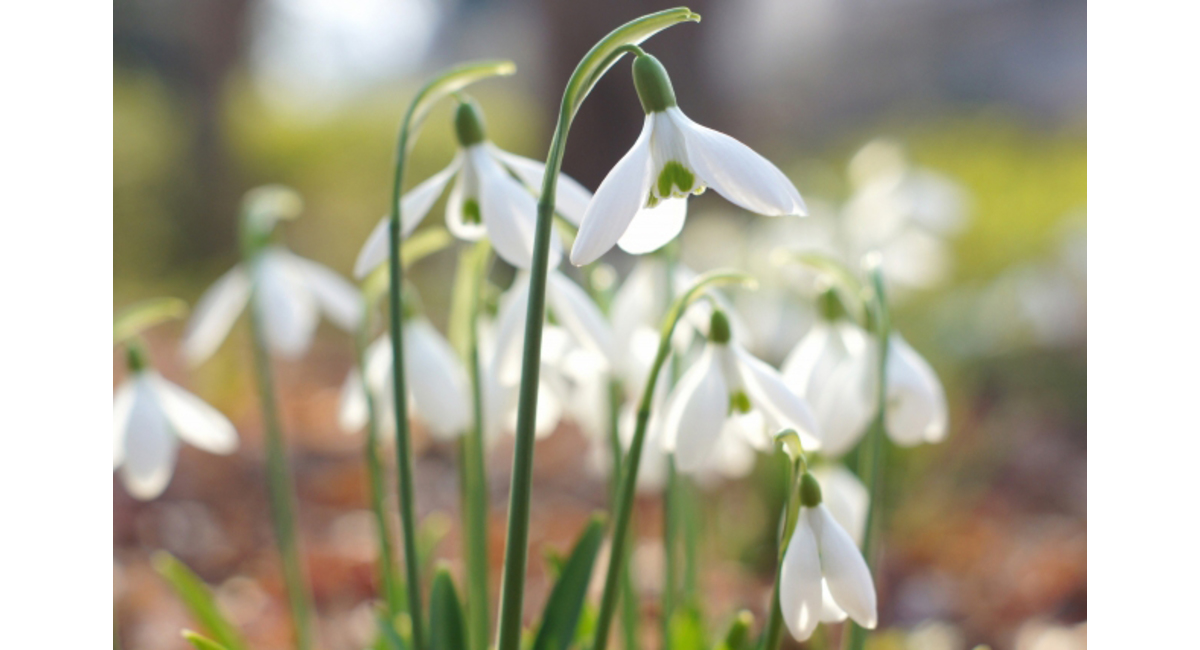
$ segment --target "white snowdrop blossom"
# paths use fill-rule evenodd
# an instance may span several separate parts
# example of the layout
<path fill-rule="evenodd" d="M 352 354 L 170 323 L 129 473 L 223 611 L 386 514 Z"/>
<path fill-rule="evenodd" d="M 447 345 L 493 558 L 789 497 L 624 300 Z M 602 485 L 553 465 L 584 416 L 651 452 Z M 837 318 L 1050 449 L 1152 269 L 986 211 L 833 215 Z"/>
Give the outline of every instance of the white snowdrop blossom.
<path fill-rule="evenodd" d="M 876 407 L 878 343 L 862 328 L 847 318 L 821 318 L 789 354 L 782 367 L 783 378 L 790 388 L 807 399 L 822 430 L 822 451 L 831 456 L 838 456 L 847 452 L 859 441 L 874 416 Z M 887 372 L 887 432 L 896 444 L 908 446 L 942 441 L 948 431 L 948 411 L 945 393 L 940 381 L 928 363 L 896 332 L 889 338 Z"/>
<path fill-rule="evenodd" d="M 876 595 L 869 569 L 855 542 L 822 501 L 821 489 L 816 478 L 806 472 L 801 478 L 800 493 L 801 503 L 795 527 L 784 553 L 779 578 L 779 605 L 786 625 L 797 642 L 807 640 L 820 622 L 832 623 L 843 621 L 848 616 L 864 628 L 873 629 L 877 623 Z"/>
<path fill-rule="evenodd" d="M 721 310 L 715 310 L 712 314 L 708 340 L 699 357 L 682 376 L 667 400 L 662 441 L 666 451 L 674 453 L 678 470 L 690 473 L 698 470 L 706 464 L 724 436 L 740 436 L 753 447 L 765 450 L 771 447 L 770 434 L 790 427 L 800 435 L 805 449 L 815 450 L 820 447 L 819 429 L 804 399 L 787 387 L 778 371 L 751 355 L 731 337 L 729 320 Z"/>
<path fill-rule="evenodd" d="M 473 103 L 466 102 L 459 104 L 455 121 L 460 149 L 447 167 L 410 190 L 401 200 L 401 237 L 408 237 L 424 218 L 450 182 L 454 181 L 446 206 L 445 217 L 449 231 L 460 239 L 475 241 L 486 235 L 501 258 L 517 268 L 529 268 L 532 259 L 538 195 L 545 171 L 544 163 L 503 151 L 486 139 L 481 115 Z M 559 174 L 556 189 L 556 210 L 569 222 L 578 225 L 591 198 L 591 192 L 564 174 Z M 355 267 L 355 277 L 362 278 L 388 259 L 389 218 L 384 217 L 368 237 L 358 257 Z M 561 257 L 561 240 L 552 236 L 552 267 Z"/>
<path fill-rule="evenodd" d="M 154 499 L 165 489 L 173 474 L 180 440 L 213 454 L 230 454 L 238 447 L 238 439 L 234 427 L 226 417 L 194 395 L 165 379 L 151 368 L 137 368 L 117 389 L 114 396 L 114 470 L 119 469 L 122 482 L 131 495 L 142 500 Z"/>
<path fill-rule="evenodd" d="M 639 55 L 633 62 L 634 82 L 646 113 L 643 130 L 630 151 L 614 167 L 601 184 L 583 216 L 571 254 L 571 263 L 581 266 L 593 262 L 616 244 L 633 255 L 653 251 L 675 238 L 684 226 L 688 196 L 711 188 L 731 202 L 751 212 L 772 216 L 806 214 L 806 207 L 794 185 L 775 165 L 732 137 L 694 123 L 678 108 L 668 75 L 658 60 L 649 55 Z"/>
<path fill-rule="evenodd" d="M 188 324 L 182 346 L 189 363 L 200 364 L 218 349 L 252 296 L 261 316 L 267 345 L 273 353 L 289 358 L 299 357 L 309 348 L 321 314 L 325 314 L 334 324 L 347 331 L 354 331 L 361 317 L 361 296 L 354 287 L 330 269 L 294 254 L 280 246 L 269 246 L 259 253 L 254 261 L 237 265 L 216 281 L 201 297 Z"/>
<path fill-rule="evenodd" d="M 472 410 L 467 374 L 455 352 L 446 339 L 424 317 L 415 317 L 405 322 L 403 330 L 405 361 L 405 378 L 414 416 L 425 424 L 434 437 L 440 440 L 448 440 L 458 437 L 469 427 Z M 358 369 L 352 369 L 343 384 L 338 418 L 340 427 L 347 432 L 359 431 L 368 421 L 367 389 L 370 393 L 377 410 L 378 421 L 387 430 L 395 430 L 391 338 L 384 334 L 365 351 L 365 375 L 367 385 L 365 391 Z"/>

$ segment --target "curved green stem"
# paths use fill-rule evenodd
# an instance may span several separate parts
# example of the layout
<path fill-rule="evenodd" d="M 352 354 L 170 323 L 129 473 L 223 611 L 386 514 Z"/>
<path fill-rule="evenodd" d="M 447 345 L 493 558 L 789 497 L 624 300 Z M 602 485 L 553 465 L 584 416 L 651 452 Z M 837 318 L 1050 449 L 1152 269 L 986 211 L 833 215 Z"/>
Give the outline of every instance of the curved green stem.
<path fill-rule="evenodd" d="M 504 568 L 502 581 L 497 650 L 518 650 L 520 645 L 525 575 L 528 556 L 529 528 L 534 436 L 549 254 L 557 184 L 570 125 L 581 103 L 601 76 L 625 53 L 621 48 L 630 44 L 636 45 L 655 33 L 680 22 L 699 19 L 698 15 L 685 8 L 676 8 L 641 17 L 616 29 L 598 43 L 585 55 L 569 80 L 564 93 L 553 137 L 547 158 L 537 210 L 520 384 Z"/>
<path fill-rule="evenodd" d="M 777 560 L 773 590 L 768 621 L 763 633 L 763 641 L 758 650 L 776 650 L 780 646 L 784 624 L 779 598 L 780 581 L 783 558 L 798 520 L 798 503 L 796 497 L 800 477 L 805 470 L 805 460 L 801 454 L 789 464 L 789 481 L 781 523 L 777 552 Z"/>
<path fill-rule="evenodd" d="M 877 562 L 877 551 L 879 531 L 879 521 L 882 515 L 885 492 L 885 479 L 883 473 L 886 451 L 887 365 L 891 324 L 884 286 L 882 271 L 878 265 L 870 270 L 874 310 L 871 318 L 879 349 L 876 374 L 877 403 L 875 416 L 859 454 L 858 476 L 866 482 L 871 495 L 864 533 L 862 551 L 867 564 L 873 575 Z M 852 650 L 862 650 L 865 646 L 869 631 L 850 621 L 850 632 L 846 646 Z"/>
<path fill-rule="evenodd" d="M 397 140 L 389 219 L 389 315 L 393 362 L 393 391 L 397 438 L 398 492 L 402 522 L 407 595 L 411 624 L 413 646 L 418 650 L 426 650 L 416 535 L 416 521 L 411 443 L 408 426 L 402 319 L 403 265 L 401 259 L 401 195 L 406 159 L 415 133 L 436 102 L 474 82 L 491 76 L 512 74 L 516 68 L 510 61 L 468 63 L 451 70 L 428 82 L 418 93 L 409 106 L 403 119 Z"/>
<path fill-rule="evenodd" d="M 717 284 L 734 283 L 753 284 L 753 279 L 744 273 L 716 271 L 704 274 L 697 278 L 689 289 L 675 301 L 665 319 L 656 356 L 639 402 L 635 432 L 625 459 L 621 464 L 621 481 L 618 494 L 609 562 L 601 604 L 596 623 L 593 650 L 605 650 L 611 621 L 617 603 L 619 578 L 627 553 L 629 531 L 637 477 L 656 384 L 671 350 L 671 340 L 677 324 L 688 307 L 708 288 Z"/>

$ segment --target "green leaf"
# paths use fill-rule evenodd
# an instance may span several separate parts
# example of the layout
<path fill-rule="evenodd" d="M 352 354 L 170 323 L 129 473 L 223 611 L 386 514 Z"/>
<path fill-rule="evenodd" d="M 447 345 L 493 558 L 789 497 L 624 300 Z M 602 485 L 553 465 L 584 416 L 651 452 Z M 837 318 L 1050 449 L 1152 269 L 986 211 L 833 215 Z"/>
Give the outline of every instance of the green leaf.
<path fill-rule="evenodd" d="M 188 306 L 183 300 L 172 297 L 163 297 L 143 300 L 125 308 L 114 316 L 114 346 L 139 334 L 146 329 L 166 321 L 183 318 L 188 313 Z"/>
<path fill-rule="evenodd" d="M 189 642 L 198 650 L 228 650 L 225 646 L 199 634 L 190 630 L 184 629 L 182 633 L 183 638 Z"/>
<path fill-rule="evenodd" d="M 451 69 L 426 83 L 421 89 L 411 105 L 404 126 L 408 133 L 415 133 L 436 103 L 441 99 L 483 79 L 495 76 L 507 76 L 516 73 L 516 64 L 508 60 L 486 60 L 466 63 Z M 407 147 L 411 148 L 414 140 L 410 140 Z"/>
<path fill-rule="evenodd" d="M 387 612 L 382 608 L 377 608 L 376 613 L 376 620 L 380 635 L 379 641 L 376 645 L 386 650 L 408 650 L 408 646 L 396 628 L 396 624 L 390 619 Z"/>
<path fill-rule="evenodd" d="M 462 608 L 451 575 L 444 566 L 437 570 L 433 583 L 430 606 L 431 650 L 467 650 L 467 635 Z"/>
<path fill-rule="evenodd" d="M 639 44 L 660 31 L 676 24 L 688 21 L 700 22 L 700 16 L 685 7 L 679 7 L 650 14 L 626 23 L 609 34 L 595 45 L 583 58 L 577 67 L 564 94 L 562 109 L 571 120 L 583 101 L 600 78 L 625 54 L 624 47 Z"/>
<path fill-rule="evenodd" d="M 594 515 L 580 536 L 569 558 L 562 567 L 560 575 L 549 596 L 533 650 L 567 650 L 574 639 L 594 565 L 604 535 L 603 518 Z"/>
<path fill-rule="evenodd" d="M 751 632 L 754 622 L 754 617 L 752 613 L 746 610 L 742 610 L 737 613 L 728 630 L 723 640 L 716 646 L 716 650 L 750 650 L 754 644 Z"/>
<path fill-rule="evenodd" d="M 677 609 L 671 620 L 671 646 L 669 650 L 706 650 L 708 646 L 701 613 L 694 605 L 690 605 Z"/>
<path fill-rule="evenodd" d="M 155 570 L 171 585 L 190 613 L 217 642 L 227 650 L 244 650 L 246 646 L 235 627 L 222 615 L 207 586 L 201 579 L 184 564 L 168 553 L 160 551 L 151 559 Z"/>

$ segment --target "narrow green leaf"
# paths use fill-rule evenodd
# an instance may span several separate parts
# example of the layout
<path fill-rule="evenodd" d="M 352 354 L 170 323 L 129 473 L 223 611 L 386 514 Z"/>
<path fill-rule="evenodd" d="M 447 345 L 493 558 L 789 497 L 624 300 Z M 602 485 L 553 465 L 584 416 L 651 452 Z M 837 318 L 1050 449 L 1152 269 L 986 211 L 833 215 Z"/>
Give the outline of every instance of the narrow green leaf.
<path fill-rule="evenodd" d="M 671 646 L 668 650 L 704 650 L 708 648 L 703 618 L 699 610 L 693 604 L 677 609 L 671 621 Z"/>
<path fill-rule="evenodd" d="M 508 76 L 516 73 L 516 64 L 508 60 L 486 60 L 466 63 L 452 69 L 431 80 L 419 91 L 410 108 L 406 124 L 409 133 L 415 133 L 432 108 L 439 100 L 476 82 L 494 76 Z M 409 140 L 408 147 L 412 146 L 414 140 Z"/>
<path fill-rule="evenodd" d="M 227 650 L 244 650 L 246 646 L 235 627 L 221 613 L 208 588 L 202 580 L 184 564 L 168 553 L 160 551 L 154 555 L 152 562 L 155 569 L 173 588 L 191 614 L 202 626 L 213 637 Z"/>
<path fill-rule="evenodd" d="M 754 617 L 752 613 L 746 610 L 741 610 L 736 615 L 722 641 L 716 646 L 716 650 L 750 650 L 754 644 L 751 632 L 754 622 Z"/>
<path fill-rule="evenodd" d="M 621 47 L 640 44 L 654 34 L 678 23 L 689 21 L 699 22 L 701 16 L 684 7 L 679 7 L 646 15 L 623 25 L 609 34 L 599 42 L 586 54 L 578 65 L 564 94 L 563 109 L 569 117 L 573 118 L 580 105 L 603 74 L 623 56 L 624 52 Z"/>
<path fill-rule="evenodd" d="M 451 575 L 444 566 L 437 570 L 433 583 L 430 606 L 431 650 L 467 650 L 467 635 L 462 608 Z"/>
<path fill-rule="evenodd" d="M 189 642 L 198 650 L 229 650 L 225 646 L 199 634 L 190 630 L 184 629 L 182 633 L 183 638 Z"/>
<path fill-rule="evenodd" d="M 551 592 L 544 611 L 540 628 L 532 650 L 567 650 L 574 639 L 595 562 L 604 534 L 603 519 L 598 516 L 594 516 L 578 539 L 570 556 L 562 567 L 560 575 Z"/>
<path fill-rule="evenodd" d="M 138 302 L 123 309 L 114 316 L 114 344 L 118 344 L 139 334 L 144 330 L 168 320 L 184 318 L 188 311 L 188 306 L 183 300 L 172 297 L 162 297 L 149 299 Z"/>
<path fill-rule="evenodd" d="M 376 621 L 380 634 L 380 638 L 377 644 L 385 650 L 408 650 L 408 647 L 403 638 L 397 630 L 394 622 L 390 620 L 387 613 L 384 609 L 380 608 L 376 610 Z"/>

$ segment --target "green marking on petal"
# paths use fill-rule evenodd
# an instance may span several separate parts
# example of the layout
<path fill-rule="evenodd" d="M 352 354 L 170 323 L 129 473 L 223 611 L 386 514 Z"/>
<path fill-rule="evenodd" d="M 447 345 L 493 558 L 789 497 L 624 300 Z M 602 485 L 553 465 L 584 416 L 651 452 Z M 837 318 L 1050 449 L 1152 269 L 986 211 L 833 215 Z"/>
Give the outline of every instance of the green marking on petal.
<path fill-rule="evenodd" d="M 742 390 L 738 390 L 730 395 L 730 406 L 729 411 L 731 415 L 735 413 L 742 414 L 750 413 L 751 405 L 748 395 Z"/>
<path fill-rule="evenodd" d="M 692 191 L 696 184 L 694 174 L 682 164 L 676 161 L 670 161 L 665 164 L 658 177 L 656 189 L 658 197 L 685 197 Z M 677 193 L 673 188 L 679 188 Z"/>
<path fill-rule="evenodd" d="M 463 220 L 465 224 L 477 225 L 482 223 L 480 205 L 476 199 L 467 199 L 463 204 Z"/>

